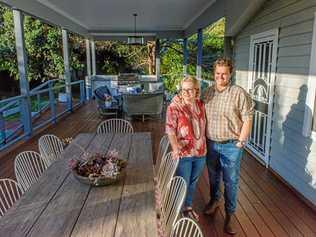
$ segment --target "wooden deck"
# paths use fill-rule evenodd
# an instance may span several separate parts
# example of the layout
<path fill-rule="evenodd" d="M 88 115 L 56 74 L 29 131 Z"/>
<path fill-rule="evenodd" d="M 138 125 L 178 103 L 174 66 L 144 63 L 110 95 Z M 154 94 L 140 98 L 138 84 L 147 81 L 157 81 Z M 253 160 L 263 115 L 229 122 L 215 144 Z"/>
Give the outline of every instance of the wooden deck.
<path fill-rule="evenodd" d="M 316 236 L 316 213 L 300 199 L 270 171 L 266 169 L 253 158 L 246 153 L 242 161 L 240 185 L 237 212 L 234 221 L 239 230 L 238 236 L 245 236 L 254 237 L 258 236 L 267 237 L 273 236 L 277 237 L 288 236 Z M 39 133 L 26 142 L 22 142 L 9 151 L 0 153 L 0 178 L 9 177 L 14 178 L 14 172 L 13 167 L 14 157 L 20 152 L 28 150 L 34 150 L 38 151 L 37 144 L 37 140 L 41 135 L 51 133 L 63 138 L 68 137 L 73 137 L 82 132 L 95 132 L 97 126 L 102 120 L 97 113 L 95 104 L 92 102 L 76 110 L 73 114 L 59 120 L 57 124 L 49 127 Z M 200 219 L 200 223 L 205 237 L 226 236 L 223 232 L 224 213 L 223 202 L 221 207 L 212 218 L 201 214 Z M 139 120 L 132 123 L 136 132 L 151 132 L 153 144 L 154 157 L 155 158 L 160 138 L 163 134 L 164 130 L 164 121 L 158 120 L 148 120 L 143 123 Z M 200 180 L 194 203 L 197 210 L 201 212 L 209 197 L 207 172 L 205 172 Z"/>

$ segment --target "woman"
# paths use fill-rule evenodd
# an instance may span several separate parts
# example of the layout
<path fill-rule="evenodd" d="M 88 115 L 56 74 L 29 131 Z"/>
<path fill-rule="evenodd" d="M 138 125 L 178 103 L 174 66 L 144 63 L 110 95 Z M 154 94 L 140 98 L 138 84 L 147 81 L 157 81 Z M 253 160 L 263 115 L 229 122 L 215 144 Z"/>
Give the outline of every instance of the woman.
<path fill-rule="evenodd" d="M 180 159 L 176 174 L 178 176 L 183 177 L 187 184 L 187 192 L 183 209 L 183 214 L 197 220 L 199 216 L 193 211 L 192 206 L 193 193 L 195 192 L 197 182 L 205 165 L 206 159 L 206 146 L 205 129 L 206 123 L 204 106 L 202 102 L 199 98 L 199 82 L 195 77 L 187 76 L 181 82 L 181 90 L 179 94 L 167 108 L 166 123 L 166 130 L 172 149 L 174 159 Z"/>

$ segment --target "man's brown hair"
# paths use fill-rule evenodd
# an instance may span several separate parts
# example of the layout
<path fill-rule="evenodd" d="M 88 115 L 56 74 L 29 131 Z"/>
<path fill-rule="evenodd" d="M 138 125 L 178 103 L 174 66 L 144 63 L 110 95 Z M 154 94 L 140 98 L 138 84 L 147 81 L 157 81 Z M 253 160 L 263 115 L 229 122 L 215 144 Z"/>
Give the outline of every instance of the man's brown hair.
<path fill-rule="evenodd" d="M 222 66 L 229 67 L 229 70 L 231 74 L 233 73 L 233 69 L 234 69 L 233 63 L 231 59 L 226 57 L 220 57 L 222 58 L 218 58 L 213 64 L 213 68 L 214 72 L 217 66 Z"/>

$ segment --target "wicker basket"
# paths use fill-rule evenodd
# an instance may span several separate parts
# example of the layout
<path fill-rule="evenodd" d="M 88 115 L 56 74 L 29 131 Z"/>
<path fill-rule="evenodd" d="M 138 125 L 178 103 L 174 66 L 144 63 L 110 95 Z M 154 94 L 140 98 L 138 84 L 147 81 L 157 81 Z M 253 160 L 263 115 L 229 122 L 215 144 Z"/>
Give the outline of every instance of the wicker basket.
<path fill-rule="evenodd" d="M 75 171 L 77 170 L 72 170 L 72 173 L 73 175 L 79 182 L 93 186 L 104 186 L 112 184 L 118 182 L 125 174 L 125 168 L 123 168 L 120 173 L 120 174 L 113 178 L 111 178 L 103 176 L 93 176 L 85 177 L 80 175 Z"/>
<path fill-rule="evenodd" d="M 83 176 L 79 174 L 78 173 L 76 169 L 72 169 L 72 173 L 75 178 L 82 183 L 94 186 L 103 186 L 112 184 L 118 182 L 125 174 L 127 163 L 127 161 L 119 159 L 120 165 L 120 170 L 119 174 L 114 177 L 108 177 L 101 175 L 95 175 Z"/>

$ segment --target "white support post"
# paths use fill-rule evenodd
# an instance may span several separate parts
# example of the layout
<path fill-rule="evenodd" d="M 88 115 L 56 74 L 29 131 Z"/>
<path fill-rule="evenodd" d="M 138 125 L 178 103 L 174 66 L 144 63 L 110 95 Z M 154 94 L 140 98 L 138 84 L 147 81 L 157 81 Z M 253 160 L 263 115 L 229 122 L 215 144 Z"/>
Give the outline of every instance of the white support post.
<path fill-rule="evenodd" d="M 91 97 L 92 95 L 91 88 L 92 90 L 91 79 L 91 56 L 90 43 L 89 39 L 87 39 L 85 40 L 86 46 L 86 51 L 87 69 L 87 75 L 85 80 L 85 84 L 86 98 L 88 101 Z"/>
<path fill-rule="evenodd" d="M 156 39 L 155 52 L 155 67 L 156 77 L 159 82 L 160 79 L 160 62 L 161 64 L 160 59 L 160 40 L 158 39 Z"/>
<path fill-rule="evenodd" d="M 68 110 L 72 111 L 72 101 L 71 82 L 70 66 L 69 55 L 69 50 L 68 39 L 68 35 L 67 30 L 63 29 L 62 30 L 62 34 L 63 50 L 64 68 L 64 77 L 66 86 L 66 90 L 68 103 Z"/>
<path fill-rule="evenodd" d="M 13 9 L 14 25 L 16 44 L 17 59 L 18 65 L 19 74 L 20 94 L 25 96 L 21 101 L 20 107 L 21 115 L 21 120 L 23 124 L 24 128 L 24 133 L 28 138 L 32 133 L 32 127 L 31 106 L 30 99 L 29 84 L 27 76 L 27 58 L 25 49 L 24 34 L 23 23 L 24 17 L 20 10 Z"/>
<path fill-rule="evenodd" d="M 95 41 L 91 41 L 91 47 L 92 63 L 92 75 L 96 75 L 96 60 L 95 45 Z"/>
<path fill-rule="evenodd" d="M 188 63 L 189 59 L 188 44 L 188 40 L 189 39 L 185 38 L 183 40 L 183 75 L 186 76 L 187 74 Z"/>
<path fill-rule="evenodd" d="M 197 35 L 198 33 L 197 40 L 197 60 L 196 73 L 196 77 L 199 79 L 203 78 L 202 77 L 202 64 L 203 48 L 203 39 L 202 37 L 203 33 L 202 29 L 199 29 Z"/>
<path fill-rule="evenodd" d="M 224 56 L 227 57 L 232 58 L 233 54 L 233 47 L 232 42 L 233 44 L 233 38 L 228 36 L 225 36 L 224 39 Z"/>

